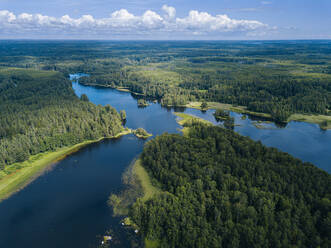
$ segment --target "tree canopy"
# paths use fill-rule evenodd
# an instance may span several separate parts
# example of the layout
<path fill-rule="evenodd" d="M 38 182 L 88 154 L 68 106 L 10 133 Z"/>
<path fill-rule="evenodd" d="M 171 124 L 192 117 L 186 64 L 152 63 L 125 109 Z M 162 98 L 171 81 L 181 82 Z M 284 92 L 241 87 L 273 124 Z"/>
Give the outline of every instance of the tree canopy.
<path fill-rule="evenodd" d="M 148 142 L 141 156 L 142 164 L 146 169 L 152 179 L 165 192 L 147 201 L 138 200 L 132 207 L 130 215 L 132 219 L 139 227 L 142 233 L 148 240 L 157 241 L 160 247 L 296 247 L 330 247 L 331 243 L 331 187 L 331 176 L 311 164 L 303 162 L 273 148 L 268 148 L 260 143 L 239 135 L 230 130 L 213 126 L 208 126 L 198 123 L 192 123 L 187 136 L 182 136 L 174 134 L 164 134 Z"/>
<path fill-rule="evenodd" d="M 7 165 L 26 160 L 32 155 L 48 151 L 52 151 L 60 147 L 67 146 L 79 143 L 85 140 L 116 135 L 122 130 L 121 118 L 115 109 L 110 106 L 103 107 L 95 105 L 89 102 L 86 95 L 81 97 L 81 100 L 75 95 L 71 86 L 71 82 L 60 73 L 41 71 L 16 69 L 12 70 L 0 71 L 0 168 L 2 169 Z"/>

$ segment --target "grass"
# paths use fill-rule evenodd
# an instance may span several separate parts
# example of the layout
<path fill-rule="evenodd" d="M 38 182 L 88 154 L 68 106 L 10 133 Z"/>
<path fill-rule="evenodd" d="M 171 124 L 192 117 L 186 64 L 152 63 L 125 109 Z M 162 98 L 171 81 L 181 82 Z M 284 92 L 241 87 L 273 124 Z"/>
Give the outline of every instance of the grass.
<path fill-rule="evenodd" d="M 326 129 L 331 129 L 331 116 L 325 115 L 312 115 L 295 113 L 290 116 L 287 121 L 288 122 L 292 121 L 296 121 L 312 123 L 320 125 L 321 129 L 328 130 Z M 227 104 L 215 102 L 208 102 L 208 109 L 220 109 L 232 111 L 234 112 L 246 114 L 254 116 L 262 117 L 268 120 L 273 120 L 272 116 L 270 114 L 264 113 L 255 112 L 247 110 L 247 108 L 243 106 L 234 106 L 230 104 Z M 186 105 L 186 107 L 191 108 L 193 108 L 201 110 L 201 102 L 191 102 Z"/>
<path fill-rule="evenodd" d="M 220 109 L 232 111 L 234 112 L 247 114 L 255 116 L 262 117 L 268 119 L 272 119 L 272 116 L 269 114 L 265 113 L 255 112 L 247 110 L 247 108 L 243 106 L 235 106 L 231 104 L 227 104 L 215 102 L 207 102 L 208 106 L 207 110 L 208 109 Z M 201 110 L 201 102 L 191 102 L 187 104 L 186 107 L 191 108 L 193 108 Z"/>
<path fill-rule="evenodd" d="M 0 201 L 4 200 L 16 192 L 23 188 L 31 182 L 37 177 L 50 165 L 65 158 L 67 156 L 90 144 L 98 142 L 104 139 L 104 137 L 94 140 L 89 140 L 69 147 L 65 147 L 61 148 L 56 151 L 43 153 L 31 156 L 28 160 L 21 163 L 16 163 L 7 167 L 2 175 L 3 176 L 0 180 Z M 117 138 L 123 135 L 131 133 L 131 129 L 125 129 L 124 131 L 111 138 Z"/>
<path fill-rule="evenodd" d="M 181 118 L 182 119 L 177 119 L 177 123 L 182 126 L 183 126 L 187 123 L 192 123 L 192 121 L 198 121 L 208 125 L 212 125 L 212 123 L 208 121 L 201 118 L 196 117 L 188 114 L 182 113 L 174 112 L 175 115 Z M 184 127 L 181 130 L 183 134 L 183 135 L 187 135 L 189 130 L 189 127 Z"/>
<path fill-rule="evenodd" d="M 288 121 L 298 121 L 312 123 L 321 125 L 320 126 L 320 128 L 325 130 L 327 129 L 331 129 L 331 116 L 321 115 L 313 115 L 297 114 L 293 114 L 289 117 Z"/>
<path fill-rule="evenodd" d="M 152 185 L 152 183 L 148 174 L 144 167 L 141 164 L 141 160 L 138 159 L 135 163 L 133 167 L 133 172 L 134 174 L 137 178 L 140 183 L 143 190 L 143 194 L 142 201 L 146 201 L 159 194 L 163 192 L 158 188 Z M 155 248 L 159 247 L 159 241 L 157 240 L 150 240 L 146 238 L 145 238 L 144 242 L 146 248 Z M 137 228 L 135 224 L 129 219 L 129 222 L 132 226 Z"/>
<path fill-rule="evenodd" d="M 43 71 L 34 69 L 30 69 L 10 67 L 5 67 L 7 68 L 1 68 L 0 70 L 0 74 L 5 75 L 11 75 L 14 73 L 18 74 L 17 75 L 21 74 L 26 75 L 27 72 L 29 76 L 35 78 L 33 79 L 47 78 L 51 76 L 60 75 L 60 73 L 59 72 L 51 71 Z"/>
<path fill-rule="evenodd" d="M 162 192 L 158 187 L 153 186 L 150 178 L 147 172 L 141 164 L 141 162 L 138 158 L 138 160 L 132 162 L 128 169 L 123 173 L 122 178 L 123 184 L 127 186 L 118 194 L 111 194 L 108 200 L 108 204 L 113 207 L 113 212 L 114 216 L 124 216 L 129 214 L 129 210 L 132 205 L 137 199 L 141 199 L 142 201 L 146 201 L 150 199 L 154 196 Z M 128 217 L 124 219 L 125 225 L 135 227 L 135 229 L 139 229 Z"/>
<path fill-rule="evenodd" d="M 145 248 L 158 248 L 159 246 L 159 241 L 155 240 L 149 240 L 145 238 Z"/>
<path fill-rule="evenodd" d="M 109 198 L 108 204 L 110 204 L 113 208 L 113 212 L 115 216 L 121 216 L 129 214 L 129 210 L 131 206 L 139 197 L 142 201 L 146 201 L 159 194 L 162 193 L 161 189 L 154 186 L 151 181 L 150 177 L 145 169 L 142 165 L 140 158 L 133 163 L 132 167 L 130 166 L 123 176 L 123 182 L 129 187 L 118 195 L 112 194 Z M 125 226 L 135 229 L 139 230 L 139 228 L 128 216 L 122 220 Z M 158 247 L 158 242 L 145 239 L 145 247 L 149 248 Z"/>
<path fill-rule="evenodd" d="M 131 75 L 132 76 L 137 76 L 137 77 L 146 79 L 152 82 L 162 82 L 163 84 L 172 85 L 177 85 L 182 82 L 182 78 L 181 74 L 171 70 L 169 70 L 168 65 L 167 63 L 149 63 L 148 65 L 144 66 L 128 66 L 127 68 L 132 70 Z"/>
<path fill-rule="evenodd" d="M 143 191 L 143 195 L 141 199 L 144 201 L 146 201 L 156 195 L 162 192 L 161 189 L 157 188 L 158 187 L 153 186 L 150 178 L 147 172 L 143 166 L 141 165 L 141 161 L 139 158 L 135 163 L 133 167 L 133 173 L 137 178 L 139 182 L 141 185 Z"/>

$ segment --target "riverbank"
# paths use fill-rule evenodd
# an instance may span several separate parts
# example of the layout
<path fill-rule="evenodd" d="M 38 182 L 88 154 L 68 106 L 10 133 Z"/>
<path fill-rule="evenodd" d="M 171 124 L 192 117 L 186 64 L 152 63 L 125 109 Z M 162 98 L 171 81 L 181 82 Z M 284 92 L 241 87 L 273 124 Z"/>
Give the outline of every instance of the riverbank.
<path fill-rule="evenodd" d="M 177 123 L 183 127 L 181 130 L 183 134 L 183 135 L 187 135 L 188 131 L 189 131 L 189 127 L 185 127 L 185 124 L 189 124 L 193 122 L 193 121 L 197 121 L 208 125 L 213 125 L 212 123 L 208 121 L 198 117 L 183 113 L 175 112 L 174 111 L 174 115 L 177 115 L 175 116 L 180 117 L 180 119 L 176 119 Z"/>
<path fill-rule="evenodd" d="M 161 189 L 157 188 L 158 187 L 153 186 L 150 178 L 147 172 L 143 166 L 142 167 L 141 161 L 139 158 L 135 163 L 132 169 L 133 171 L 133 173 L 137 178 L 140 184 L 143 191 L 143 196 L 140 198 L 144 201 L 146 201 L 156 195 L 162 192 Z"/>
<path fill-rule="evenodd" d="M 217 109 L 217 108 L 225 110 L 231 111 L 242 114 L 246 114 L 251 116 L 258 117 L 262 118 L 268 121 L 275 121 L 271 115 L 267 113 L 256 112 L 248 110 L 246 106 L 235 106 L 231 104 L 228 104 L 216 102 L 207 102 L 207 108 L 203 109 L 201 107 L 201 102 L 190 102 L 185 105 L 181 106 L 175 106 L 169 105 L 164 107 L 183 107 L 196 109 L 200 110 Z M 318 114 L 314 115 L 295 113 L 290 116 L 285 123 L 292 121 L 305 122 L 314 124 L 318 124 L 322 130 L 327 130 L 331 129 L 331 116 L 323 115 Z M 82 84 L 88 86 L 94 86 L 115 89 L 119 91 L 127 92 L 131 93 L 135 95 L 144 96 L 144 94 L 134 92 L 126 88 L 122 87 L 114 87 L 105 85 L 95 84 Z"/>
<path fill-rule="evenodd" d="M 123 175 L 123 180 L 127 187 L 120 195 L 111 195 L 108 202 L 113 208 L 113 213 L 117 216 L 124 216 L 129 214 L 129 210 L 132 205 L 138 198 L 144 202 L 148 200 L 157 195 L 162 193 L 161 189 L 153 185 L 151 179 L 146 170 L 142 165 L 140 159 L 137 159 L 129 168 Z M 125 217 L 121 222 L 127 227 L 136 230 L 139 232 L 139 228 L 129 217 Z M 152 241 L 145 238 L 144 241 L 146 248 L 154 248 L 159 247 L 158 241 Z"/>
<path fill-rule="evenodd" d="M 300 114 L 296 113 L 291 115 L 286 122 L 287 123 L 291 121 L 308 122 L 308 123 L 317 124 L 319 125 L 321 129 L 326 130 L 331 129 L 331 116 L 324 115 L 320 115 L 316 114 L 317 115 Z M 251 115 L 252 116 L 264 118 L 265 120 L 274 121 L 271 115 L 270 114 L 251 111 L 247 110 L 247 108 L 243 106 L 234 106 L 230 104 L 227 104 L 215 102 L 207 102 L 208 105 L 207 109 L 221 109 L 235 112 L 243 114 Z M 201 102 L 191 102 L 187 104 L 186 103 L 185 107 L 190 108 L 201 110 Z"/>
<path fill-rule="evenodd" d="M 81 84 L 85 86 L 89 86 L 105 88 L 109 88 L 124 92 L 132 93 L 132 94 L 140 96 L 144 96 L 144 94 L 139 93 L 132 91 L 125 87 L 120 87 L 108 85 L 95 84 L 91 83 L 83 83 L 85 84 L 78 82 Z"/>
<path fill-rule="evenodd" d="M 109 138 L 114 139 L 132 133 L 131 129 L 126 129 L 118 134 L 112 137 L 104 137 L 94 140 L 88 140 L 75 145 L 69 147 L 65 147 L 61 148 L 56 151 L 37 154 L 32 156 L 26 161 L 20 163 L 16 163 L 7 167 L 4 171 L 2 171 L 0 182 L 0 202 L 26 186 L 45 171 L 51 165 L 63 159 L 69 155 L 76 152 L 82 148 L 88 145 L 102 141 L 104 139 Z"/>
<path fill-rule="evenodd" d="M 128 169 L 124 172 L 122 176 L 122 180 L 126 188 L 119 193 L 113 194 L 109 196 L 108 204 L 113 208 L 113 212 L 114 216 L 125 216 L 129 214 L 129 210 L 132 205 L 139 197 L 142 201 L 146 201 L 157 194 L 162 193 L 161 189 L 154 186 L 147 172 L 141 163 L 141 159 L 136 159 L 138 160 L 132 162 Z M 125 218 L 127 223 L 132 223 L 129 217 Z M 130 224 L 125 224 L 128 226 Z"/>

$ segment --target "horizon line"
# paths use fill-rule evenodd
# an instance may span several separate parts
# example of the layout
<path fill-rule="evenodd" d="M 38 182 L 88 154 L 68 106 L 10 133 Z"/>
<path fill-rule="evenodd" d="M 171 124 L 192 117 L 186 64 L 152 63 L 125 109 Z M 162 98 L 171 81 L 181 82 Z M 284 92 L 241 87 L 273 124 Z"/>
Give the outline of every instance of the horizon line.
<path fill-rule="evenodd" d="M 228 39 L 153 39 L 100 39 L 91 39 L 83 38 L 77 39 L 73 38 L 69 39 L 65 38 L 58 38 L 60 39 L 54 38 L 0 38 L 0 41 L 127 41 L 149 41 L 158 42 L 156 41 L 163 42 L 177 42 L 181 41 L 198 42 L 206 42 L 211 41 L 215 42 L 228 41 L 248 41 L 255 42 L 260 41 L 258 42 L 265 41 L 331 41 L 331 38 L 311 38 L 307 39 L 307 38 L 281 39 Z"/>

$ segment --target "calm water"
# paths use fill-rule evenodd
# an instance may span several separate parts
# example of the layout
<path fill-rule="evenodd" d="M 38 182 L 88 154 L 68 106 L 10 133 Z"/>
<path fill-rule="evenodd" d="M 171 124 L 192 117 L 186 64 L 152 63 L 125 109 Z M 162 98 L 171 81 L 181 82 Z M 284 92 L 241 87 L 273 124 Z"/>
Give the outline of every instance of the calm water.
<path fill-rule="evenodd" d="M 96 247 L 99 241 L 98 237 L 110 229 L 116 241 L 112 242 L 112 247 L 131 247 L 133 232 L 121 227 L 119 218 L 112 217 L 111 211 L 106 202 L 109 195 L 122 189 L 121 176 L 133 159 L 137 157 L 142 150 L 145 141 L 137 139 L 132 134 L 116 140 L 107 140 L 87 147 L 72 155 L 58 163 L 51 169 L 28 186 L 0 204 L 0 247 L 41 247 Z M 236 123 L 235 131 L 256 140 L 260 140 L 266 145 L 276 147 L 306 161 L 312 162 L 319 167 L 331 173 L 331 131 L 321 131 L 317 125 L 298 122 L 291 122 L 284 128 L 278 128 L 273 124 L 267 124 L 268 129 L 259 129 L 255 127 L 251 119 L 241 120 L 242 115 L 235 113 L 231 113 Z M 163 108 L 158 104 L 152 104 L 145 108 L 137 108 L 137 101 L 129 93 L 108 89 L 83 86 L 73 81 L 73 87 L 77 95 L 86 94 L 94 104 L 110 104 L 118 110 L 126 110 L 128 119 L 126 125 L 131 128 L 144 127 L 148 132 L 159 135 L 165 132 L 178 133 L 179 126 L 176 122 L 176 118 L 171 111 Z M 186 109 L 185 112 L 211 121 L 217 125 L 211 110 L 204 113 L 193 109 Z"/>

